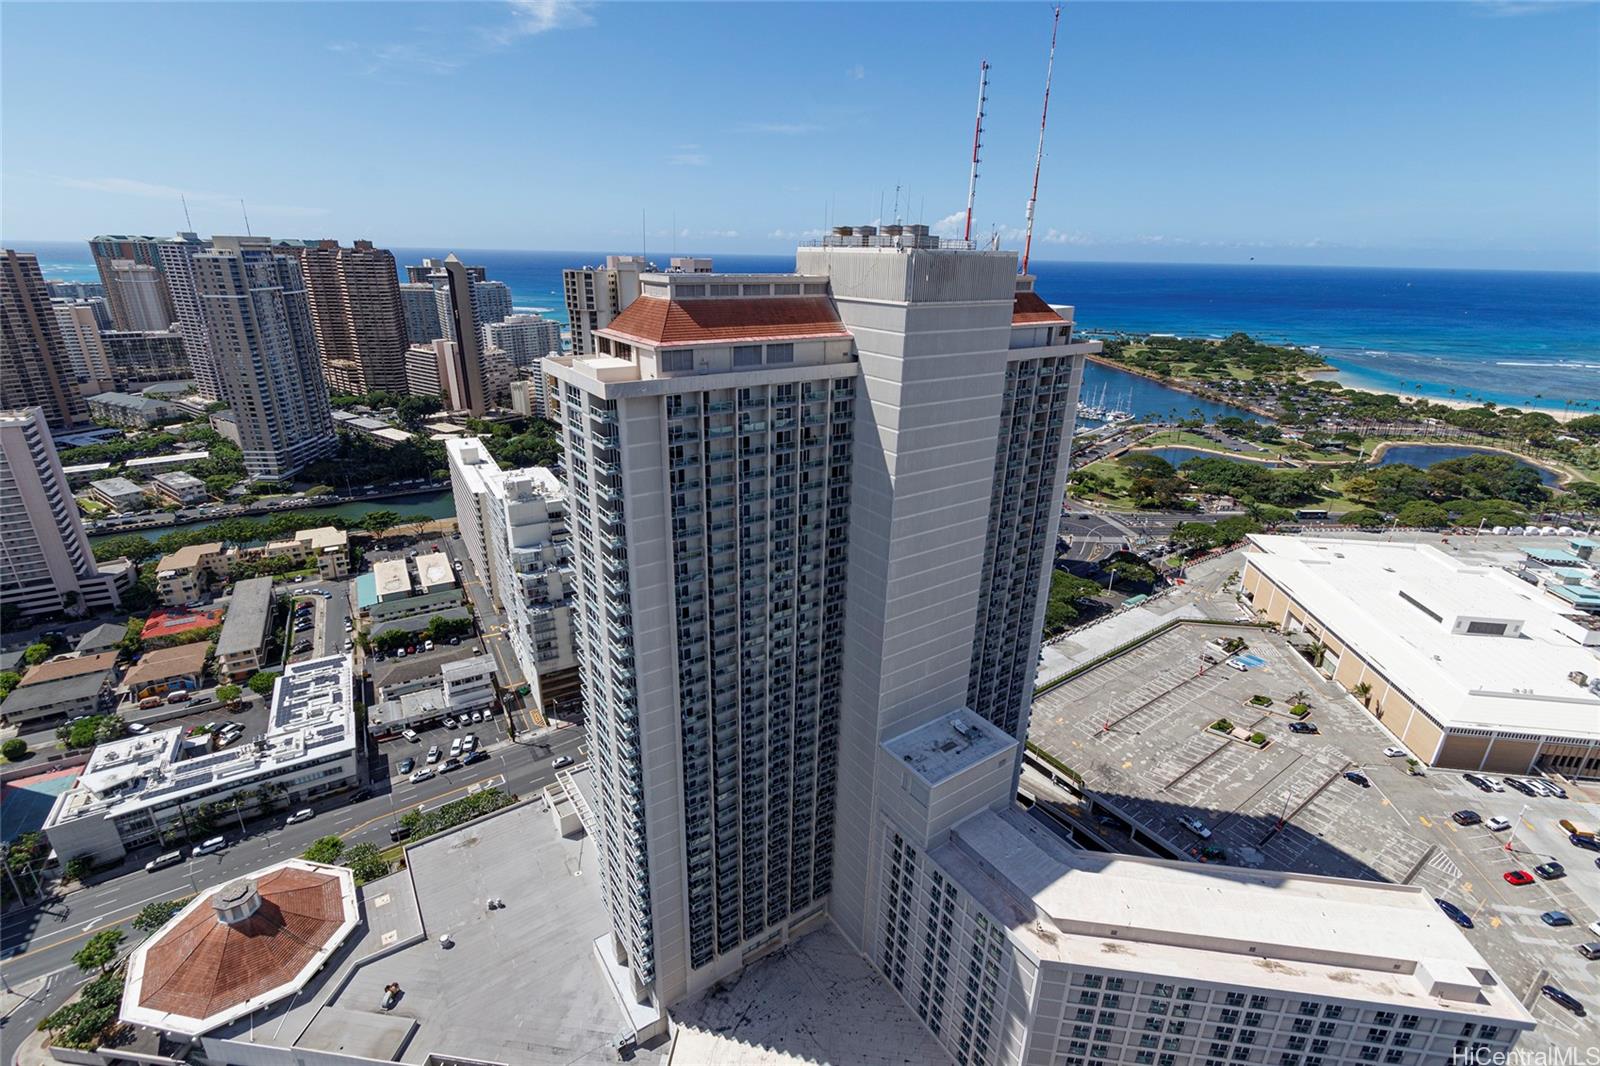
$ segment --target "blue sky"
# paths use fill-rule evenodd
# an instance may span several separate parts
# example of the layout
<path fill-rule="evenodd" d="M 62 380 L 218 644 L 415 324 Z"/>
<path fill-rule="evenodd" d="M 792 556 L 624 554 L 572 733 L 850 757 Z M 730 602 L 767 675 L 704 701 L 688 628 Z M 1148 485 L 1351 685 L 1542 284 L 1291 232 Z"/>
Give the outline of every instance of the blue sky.
<path fill-rule="evenodd" d="M 1034 151 L 1050 16 L 1047 3 L 293 3 L 5 4 L 0 208 L 7 242 L 182 229 L 181 189 L 200 232 L 238 232 L 241 195 L 257 233 L 371 238 L 386 245 L 604 250 L 637 248 L 644 211 L 653 248 L 686 251 L 781 251 L 828 221 L 865 222 L 889 213 L 900 183 L 902 216 L 938 227 L 964 208 L 978 60 L 993 64 L 977 221 L 1018 244 Z M 1074 3 L 1065 8 L 1035 237 L 1037 257 L 1063 259 L 1600 269 L 1600 5 L 1482 0 L 1469 3 Z"/>

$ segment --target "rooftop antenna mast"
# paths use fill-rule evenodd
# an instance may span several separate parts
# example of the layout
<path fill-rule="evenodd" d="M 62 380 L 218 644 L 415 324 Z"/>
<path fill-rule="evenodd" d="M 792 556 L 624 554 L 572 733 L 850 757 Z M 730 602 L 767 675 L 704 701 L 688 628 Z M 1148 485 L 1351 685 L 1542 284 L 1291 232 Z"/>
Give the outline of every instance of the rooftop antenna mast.
<path fill-rule="evenodd" d="M 180 198 L 185 216 L 186 222 L 186 230 L 193 231 L 192 222 L 184 194 L 180 193 Z"/>
<path fill-rule="evenodd" d="M 1051 40 L 1038 145 L 1031 194 L 1027 205 L 1025 246 L 1020 266 L 1020 273 L 1027 274 L 1031 250 L 1031 239 L 1033 230 L 1039 178 L 1042 160 L 1051 84 L 1053 76 L 1053 66 L 1061 9 L 1059 3 L 1054 10 Z"/>
<path fill-rule="evenodd" d="M 253 236 L 249 221 L 244 199 L 240 197 L 241 210 L 246 228 L 247 236 Z"/>
<path fill-rule="evenodd" d="M 964 237 L 964 241 L 972 241 L 973 210 L 980 157 L 981 139 L 985 112 L 989 65 L 985 58 L 980 64 L 980 81 L 970 171 Z"/>

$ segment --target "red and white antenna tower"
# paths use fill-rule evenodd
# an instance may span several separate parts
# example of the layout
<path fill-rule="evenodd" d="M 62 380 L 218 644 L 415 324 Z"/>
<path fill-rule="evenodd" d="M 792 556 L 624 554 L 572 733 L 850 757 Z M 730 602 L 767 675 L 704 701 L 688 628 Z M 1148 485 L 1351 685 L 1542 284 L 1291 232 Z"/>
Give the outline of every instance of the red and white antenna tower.
<path fill-rule="evenodd" d="M 981 140 L 985 112 L 989 65 L 985 58 L 980 64 L 980 80 L 971 163 L 965 225 L 964 240 L 970 241 L 972 237 L 973 210 L 980 157 Z"/>
<path fill-rule="evenodd" d="M 1031 192 L 1026 211 L 1026 233 L 1024 250 L 1020 265 L 1020 273 L 1027 273 L 1031 250 L 1031 243 L 1045 135 L 1054 59 L 1061 8 L 1059 4 L 1054 9 L 1051 40 L 1038 144 Z"/>

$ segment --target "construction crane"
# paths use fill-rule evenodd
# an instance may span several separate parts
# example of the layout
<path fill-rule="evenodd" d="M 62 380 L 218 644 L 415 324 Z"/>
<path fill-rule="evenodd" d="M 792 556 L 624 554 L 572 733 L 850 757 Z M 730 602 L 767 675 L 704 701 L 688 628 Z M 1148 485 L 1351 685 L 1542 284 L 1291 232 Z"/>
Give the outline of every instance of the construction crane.
<path fill-rule="evenodd" d="M 969 182 L 969 189 L 967 201 L 964 240 L 968 241 L 972 239 L 973 210 L 980 157 L 981 141 L 985 112 L 989 65 L 985 58 L 980 64 L 980 78 Z"/>
<path fill-rule="evenodd" d="M 1031 250 L 1031 240 L 1033 231 L 1040 173 L 1043 152 L 1055 53 L 1061 8 L 1059 4 L 1054 8 L 1054 13 L 1041 120 L 1031 192 L 1026 211 L 1026 230 L 1024 250 L 1020 265 L 1020 273 L 1027 273 Z"/>

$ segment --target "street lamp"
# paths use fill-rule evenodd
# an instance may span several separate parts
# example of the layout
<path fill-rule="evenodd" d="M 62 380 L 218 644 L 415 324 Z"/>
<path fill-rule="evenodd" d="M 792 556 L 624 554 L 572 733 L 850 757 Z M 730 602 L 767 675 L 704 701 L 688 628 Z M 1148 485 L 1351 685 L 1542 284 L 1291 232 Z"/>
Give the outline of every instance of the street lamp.
<path fill-rule="evenodd" d="M 1513 843 L 1516 833 L 1518 824 L 1522 822 L 1524 816 L 1529 805 L 1525 803 L 1519 811 L 1518 815 L 1511 827 L 1504 849 L 1508 852 L 1513 851 Z"/>

